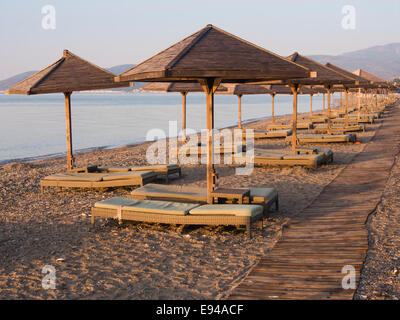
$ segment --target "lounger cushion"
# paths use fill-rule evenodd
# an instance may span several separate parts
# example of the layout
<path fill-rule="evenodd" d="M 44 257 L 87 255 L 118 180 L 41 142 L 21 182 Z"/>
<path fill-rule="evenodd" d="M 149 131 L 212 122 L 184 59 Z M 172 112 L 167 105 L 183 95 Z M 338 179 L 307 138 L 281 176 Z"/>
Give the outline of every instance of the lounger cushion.
<path fill-rule="evenodd" d="M 122 210 L 129 211 L 138 212 L 159 214 L 178 215 L 185 215 L 189 213 L 189 211 L 199 206 L 199 204 L 191 203 L 174 202 L 170 201 L 146 200 L 137 200 L 137 202 L 131 205 L 124 206 Z"/>
<path fill-rule="evenodd" d="M 142 179 L 151 177 L 155 175 L 156 174 L 152 171 L 142 171 L 138 172 L 119 172 L 103 174 L 103 180 L 106 181 L 118 180 L 133 179 Z"/>
<path fill-rule="evenodd" d="M 132 199 L 123 197 L 114 197 L 109 199 L 108 199 L 98 202 L 95 203 L 95 207 L 100 208 L 115 209 L 122 206 L 122 207 L 125 206 L 132 205 L 136 204 L 139 200 Z"/>
<path fill-rule="evenodd" d="M 58 173 L 46 177 L 42 180 L 59 181 L 72 181 L 91 182 L 97 182 L 102 181 L 103 174 L 99 173 Z"/>
<path fill-rule="evenodd" d="M 251 217 L 255 217 L 263 214 L 263 208 L 261 205 L 229 204 L 209 204 L 205 205 L 202 205 L 189 211 L 189 215 L 229 215 Z"/>

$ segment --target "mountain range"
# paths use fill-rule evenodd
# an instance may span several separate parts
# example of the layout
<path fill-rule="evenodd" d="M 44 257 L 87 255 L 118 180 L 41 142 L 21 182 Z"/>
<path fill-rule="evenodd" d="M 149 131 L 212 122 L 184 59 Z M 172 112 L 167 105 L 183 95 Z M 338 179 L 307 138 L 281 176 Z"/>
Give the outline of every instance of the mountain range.
<path fill-rule="evenodd" d="M 360 68 L 372 73 L 387 80 L 392 80 L 395 78 L 400 78 L 400 43 L 392 43 L 390 44 L 370 47 L 365 49 L 349 52 L 338 55 L 308 55 L 308 57 L 319 62 L 324 64 L 329 62 L 350 71 Z M 0 81 L 0 91 L 4 91 L 13 85 L 19 82 L 38 71 L 28 71 Z M 107 68 L 107 70 L 117 75 L 133 67 L 133 64 L 123 64 Z M 135 89 L 140 89 L 143 85 L 143 83 L 135 83 Z M 122 88 L 117 90 L 132 90 L 132 88 Z"/>

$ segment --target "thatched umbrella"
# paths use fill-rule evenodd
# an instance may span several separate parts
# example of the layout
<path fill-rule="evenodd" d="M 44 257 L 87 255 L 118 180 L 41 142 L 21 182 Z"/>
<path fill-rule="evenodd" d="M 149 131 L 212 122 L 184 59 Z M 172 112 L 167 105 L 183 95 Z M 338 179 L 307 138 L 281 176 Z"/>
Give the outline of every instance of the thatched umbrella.
<path fill-rule="evenodd" d="M 202 29 L 120 75 L 115 81 L 133 81 L 156 82 L 162 81 L 175 82 L 199 82 L 207 95 L 207 128 L 209 133 L 208 142 L 207 183 L 207 203 L 212 203 L 212 192 L 215 186 L 216 180 L 213 161 L 213 137 L 212 133 L 214 128 L 214 94 L 220 83 L 244 83 L 271 80 L 309 77 L 311 73 L 308 69 L 286 60 L 279 56 L 213 26 L 208 25 Z"/>
<path fill-rule="evenodd" d="M 347 127 L 348 123 L 348 95 L 350 88 L 358 88 L 359 92 L 358 107 L 358 119 L 360 118 L 361 106 L 361 97 L 360 92 L 361 94 L 361 88 L 367 88 L 374 84 L 372 82 L 365 79 L 352 73 L 351 72 L 339 67 L 328 62 L 327 64 L 325 65 L 333 70 L 353 79 L 354 79 L 355 83 L 350 85 L 344 85 L 345 97 L 345 106 L 346 120 L 345 124 Z"/>
<path fill-rule="evenodd" d="M 182 97 L 182 138 L 183 142 L 186 141 L 186 97 L 189 92 L 204 92 L 203 89 L 199 83 L 169 82 L 153 82 L 146 85 L 140 89 L 141 91 L 154 92 L 172 92 L 181 93 Z M 217 88 L 217 92 L 226 92 L 229 90 L 225 87 L 221 85 Z"/>
<path fill-rule="evenodd" d="M 7 90 L 5 94 L 23 94 L 28 95 L 54 93 L 64 93 L 65 98 L 67 150 L 67 167 L 68 171 L 72 170 L 74 165 L 72 142 L 71 109 L 71 103 L 70 98 L 73 91 L 79 91 L 101 89 L 123 87 L 130 86 L 129 82 L 114 83 L 114 74 L 95 65 L 73 54 L 67 50 L 64 50 L 62 58 L 57 61 L 48 67 L 32 75 L 26 79 L 16 84 Z"/>
<path fill-rule="evenodd" d="M 384 91 L 384 89 L 389 87 L 388 82 L 384 79 L 375 75 L 360 68 L 361 69 L 354 70 L 352 73 L 358 76 L 373 82 L 374 83 L 376 88 L 382 88 Z M 371 91 L 371 105 L 373 96 L 372 89 Z M 377 100 L 375 102 L 377 105 Z"/>
<path fill-rule="evenodd" d="M 288 60 L 294 62 L 303 66 L 311 70 L 316 71 L 317 76 L 313 78 L 295 80 L 299 85 L 324 85 L 327 92 L 328 100 L 328 115 L 327 113 L 328 121 L 328 133 L 330 133 L 330 122 L 331 100 L 331 90 L 334 84 L 339 84 L 354 83 L 354 80 L 348 77 L 344 76 L 325 66 L 300 54 L 296 52 L 295 53 L 287 57 Z M 292 149 L 294 154 L 297 143 L 297 103 L 295 109 L 294 107 L 293 114 L 293 123 L 292 144 Z M 297 95 L 297 91 L 293 90 L 293 95 Z M 294 80 L 289 80 L 287 83 L 289 83 Z"/>

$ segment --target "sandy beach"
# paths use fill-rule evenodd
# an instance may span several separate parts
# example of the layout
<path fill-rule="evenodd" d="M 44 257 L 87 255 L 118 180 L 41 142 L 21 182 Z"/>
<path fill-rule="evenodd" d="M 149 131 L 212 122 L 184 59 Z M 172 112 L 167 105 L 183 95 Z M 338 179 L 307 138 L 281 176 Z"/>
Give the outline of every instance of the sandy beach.
<path fill-rule="evenodd" d="M 250 176 L 235 176 L 233 167 L 217 166 L 220 185 L 228 187 L 267 186 L 277 188 L 281 206 L 279 212 L 272 212 L 263 231 L 256 231 L 252 240 L 243 236 L 243 230 L 226 227 L 189 227 L 135 223 L 125 223 L 120 226 L 114 221 L 99 219 L 93 229 L 90 225 L 90 210 L 96 201 L 119 195 L 127 195 L 131 190 L 122 188 L 110 190 L 50 190 L 40 195 L 39 180 L 48 175 L 65 170 L 65 158 L 46 159 L 32 163 L 13 163 L 0 167 L 0 257 L 0 299 L 223 299 L 245 276 L 263 254 L 272 248 L 280 237 L 284 226 L 316 197 L 365 146 L 374 134 L 380 124 L 378 120 L 364 133 L 357 133 L 361 144 L 329 145 L 334 154 L 334 163 L 315 170 L 300 168 L 256 168 Z M 122 166 L 145 164 L 145 151 L 149 143 L 109 150 L 100 150 L 77 155 L 77 167 L 92 164 Z M 386 226 L 391 229 L 396 226 L 388 221 L 396 218 L 393 210 L 398 194 L 391 185 L 398 183 L 398 169 L 394 170 L 385 195 L 385 200 L 372 221 L 373 238 L 379 237 L 378 231 Z M 196 186 L 205 186 L 205 166 L 184 165 L 183 178 L 174 180 L 170 183 Z M 44 290 L 41 285 L 43 275 L 41 271 L 46 264 L 56 267 L 57 286 L 55 290 Z M 373 298 L 376 285 L 373 280 L 376 275 L 373 271 L 361 281 L 360 298 Z M 280 148 L 289 150 L 290 146 L 281 140 L 258 140 L 255 145 L 260 148 Z M 267 119 L 247 124 L 246 128 L 263 129 L 271 121 Z M 376 262 L 367 262 L 367 266 L 376 271 Z M 398 288 L 389 290 L 392 297 L 399 294 Z M 392 244 L 389 250 L 396 251 Z M 287 116 L 278 120 L 288 120 Z"/>

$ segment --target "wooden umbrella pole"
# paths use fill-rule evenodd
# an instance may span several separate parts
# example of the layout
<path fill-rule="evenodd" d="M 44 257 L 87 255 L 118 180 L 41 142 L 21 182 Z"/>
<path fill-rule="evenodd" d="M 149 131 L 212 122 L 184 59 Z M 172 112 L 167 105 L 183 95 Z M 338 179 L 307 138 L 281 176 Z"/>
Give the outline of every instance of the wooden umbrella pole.
<path fill-rule="evenodd" d="M 181 92 L 182 98 L 182 144 L 185 144 L 186 140 L 186 100 L 187 92 Z"/>
<path fill-rule="evenodd" d="M 272 124 L 274 124 L 274 119 L 275 121 L 274 116 L 274 101 L 275 93 L 271 93 L 272 101 Z"/>
<path fill-rule="evenodd" d="M 360 119 L 361 111 L 361 88 L 359 88 L 358 91 L 358 117 L 357 115 L 358 120 Z"/>
<path fill-rule="evenodd" d="M 324 88 L 326 88 L 327 94 L 327 116 L 328 120 L 327 125 L 327 131 L 329 135 L 331 132 L 331 118 L 330 120 L 331 112 L 330 114 L 331 108 L 331 92 L 330 94 L 331 87 L 332 86 L 328 85 Z"/>
<path fill-rule="evenodd" d="M 73 151 L 72 144 L 72 135 L 71 114 L 71 105 L 70 100 L 71 92 L 66 92 L 64 93 L 65 99 L 66 122 L 66 128 L 67 148 L 67 170 L 70 171 L 73 169 L 74 165 Z"/>
<path fill-rule="evenodd" d="M 313 94 L 310 94 L 310 117 L 312 117 L 313 111 Z"/>
<path fill-rule="evenodd" d="M 296 154 L 297 140 L 297 97 L 299 86 L 299 84 L 291 84 L 290 87 L 292 91 L 293 97 L 293 115 L 292 126 L 293 130 L 292 135 L 292 153 L 293 155 Z"/>
<path fill-rule="evenodd" d="M 242 96 L 240 93 L 238 96 L 237 94 L 238 100 L 238 128 L 241 129 L 242 129 L 242 113 L 241 106 Z"/>
<path fill-rule="evenodd" d="M 345 115 L 346 113 L 345 118 L 345 125 L 347 128 L 349 120 L 348 107 L 348 96 L 349 92 L 348 88 L 344 88 L 345 92 Z"/>
<path fill-rule="evenodd" d="M 325 93 L 323 93 L 323 111 L 325 114 Z"/>
<path fill-rule="evenodd" d="M 214 168 L 213 157 L 213 146 L 214 114 L 214 94 L 219 85 L 221 81 L 220 79 L 210 78 L 205 79 L 199 79 L 199 82 L 203 88 L 206 94 L 207 100 L 207 129 L 208 133 L 207 158 L 207 203 L 212 204 L 213 202 L 212 192 L 216 185 L 216 177 Z"/>
<path fill-rule="evenodd" d="M 368 102 L 368 91 L 366 88 L 364 91 L 364 106 L 367 106 Z"/>
<path fill-rule="evenodd" d="M 375 107 L 379 106 L 378 105 L 378 89 L 376 89 L 375 94 Z"/>
<path fill-rule="evenodd" d="M 340 92 L 340 107 L 344 106 L 343 105 L 343 101 L 342 92 Z"/>

